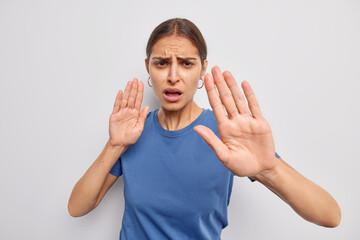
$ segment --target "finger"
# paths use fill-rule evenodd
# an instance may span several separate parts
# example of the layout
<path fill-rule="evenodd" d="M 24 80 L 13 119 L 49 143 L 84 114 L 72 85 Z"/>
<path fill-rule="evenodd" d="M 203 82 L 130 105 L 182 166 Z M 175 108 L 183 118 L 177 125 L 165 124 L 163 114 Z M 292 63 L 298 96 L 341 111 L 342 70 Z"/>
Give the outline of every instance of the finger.
<path fill-rule="evenodd" d="M 130 81 L 129 81 L 126 86 L 125 90 L 124 91 L 123 97 L 121 103 L 121 108 L 123 108 L 127 107 L 128 103 L 129 94 L 131 89 L 132 82 Z"/>
<path fill-rule="evenodd" d="M 141 106 L 143 98 L 144 85 L 143 82 L 139 82 L 137 96 L 136 94 L 135 109 L 139 111 L 140 111 Z"/>
<path fill-rule="evenodd" d="M 194 127 L 194 129 L 205 141 L 214 151 L 217 156 L 224 164 L 227 160 L 227 156 L 229 151 L 227 147 L 215 134 L 212 130 L 202 125 L 198 125 Z"/>
<path fill-rule="evenodd" d="M 233 117 L 235 116 L 239 113 L 231 93 L 224 79 L 224 77 L 219 67 L 218 68 L 217 66 L 212 68 L 212 74 L 214 79 L 214 83 L 215 83 L 219 93 L 221 101 L 225 107 L 226 110 L 229 115 L 229 117 Z"/>
<path fill-rule="evenodd" d="M 220 123 L 227 120 L 228 118 L 226 115 L 223 105 L 218 95 L 212 78 L 210 74 L 206 74 L 204 78 L 205 87 L 206 89 L 209 101 L 210 104 L 214 112 L 214 114 L 218 123 Z"/>
<path fill-rule="evenodd" d="M 138 81 L 135 77 L 132 83 L 132 87 L 130 93 L 128 102 L 128 106 L 129 108 L 133 108 L 136 98 L 136 97 L 138 90 Z"/>
<path fill-rule="evenodd" d="M 146 107 L 144 107 L 140 113 L 139 119 L 138 120 L 138 124 L 143 127 L 149 111 L 150 107 L 148 106 Z"/>
<path fill-rule="evenodd" d="M 115 101 L 113 111 L 112 113 L 115 113 L 119 111 L 121 106 L 121 104 L 122 94 L 123 94 L 121 90 L 120 90 L 117 95 Z"/>
<path fill-rule="evenodd" d="M 237 108 L 240 114 L 243 114 L 250 115 L 245 98 L 241 90 L 237 84 L 236 81 L 231 73 L 227 71 L 225 71 L 223 75 L 227 84 L 230 89 L 231 92 Z"/>
<path fill-rule="evenodd" d="M 241 84 L 246 97 L 248 102 L 249 108 L 254 118 L 262 118 L 263 116 L 261 111 L 256 97 L 250 85 L 247 81 L 243 81 L 242 84 Z"/>

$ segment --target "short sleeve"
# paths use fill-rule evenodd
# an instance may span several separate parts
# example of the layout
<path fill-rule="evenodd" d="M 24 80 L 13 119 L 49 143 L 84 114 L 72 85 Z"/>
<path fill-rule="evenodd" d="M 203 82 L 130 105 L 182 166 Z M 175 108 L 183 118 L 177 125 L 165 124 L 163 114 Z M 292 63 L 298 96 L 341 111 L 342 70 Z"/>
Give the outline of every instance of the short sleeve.
<path fill-rule="evenodd" d="M 110 171 L 110 175 L 111 174 L 115 176 L 121 176 L 122 174 L 121 158 L 119 158 L 115 163 Z"/>
<path fill-rule="evenodd" d="M 280 158 L 280 154 L 279 156 L 275 151 L 275 156 L 276 158 Z M 256 181 L 257 180 L 251 179 L 253 178 L 248 177 L 251 181 L 252 182 Z"/>

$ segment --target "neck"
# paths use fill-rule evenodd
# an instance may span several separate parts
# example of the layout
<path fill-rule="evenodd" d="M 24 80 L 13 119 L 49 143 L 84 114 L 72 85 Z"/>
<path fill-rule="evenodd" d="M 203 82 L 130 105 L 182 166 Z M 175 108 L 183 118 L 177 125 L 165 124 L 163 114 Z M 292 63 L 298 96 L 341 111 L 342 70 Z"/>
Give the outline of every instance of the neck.
<path fill-rule="evenodd" d="M 184 128 L 190 124 L 201 114 L 202 110 L 199 106 L 198 107 L 194 101 L 181 109 L 176 111 L 169 111 L 163 108 L 163 107 L 159 110 L 158 115 L 158 119 L 160 124 L 163 128 L 167 130 L 172 131 L 178 130 Z"/>

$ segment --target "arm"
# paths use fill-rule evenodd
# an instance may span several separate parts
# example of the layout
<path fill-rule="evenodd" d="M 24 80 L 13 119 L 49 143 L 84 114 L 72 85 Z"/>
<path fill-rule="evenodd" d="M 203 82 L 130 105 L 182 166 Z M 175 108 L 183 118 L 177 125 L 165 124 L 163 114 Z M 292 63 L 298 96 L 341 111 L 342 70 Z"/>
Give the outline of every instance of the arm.
<path fill-rule="evenodd" d="M 260 108 L 254 93 L 249 84 L 245 80 L 241 85 L 245 93 L 246 100 L 231 73 L 227 72 L 222 73 L 218 67 L 214 67 L 212 70 L 213 79 L 208 73 L 205 77 L 205 84 L 210 104 L 214 112 L 216 118 L 221 139 L 218 138 L 209 128 L 200 125 L 195 127 L 195 129 L 214 151 L 219 159 L 228 169 L 238 176 L 248 176 L 262 183 L 286 202 L 301 216 L 307 220 L 320 225 L 330 227 L 334 227 L 339 224 L 341 216 L 341 212 L 339 207 L 335 200 L 323 189 L 301 175 L 282 160 L 275 157 L 275 147 L 271 129 L 269 124 L 261 113 Z"/>
<path fill-rule="evenodd" d="M 82 178 L 77 182 L 71 194 L 68 204 L 68 210 L 71 216 L 76 217 L 82 216 L 93 210 L 100 202 L 108 190 L 118 178 L 109 173 L 115 163 L 126 149 L 137 141 L 143 131 L 145 120 L 150 107 L 145 107 L 140 113 L 144 87 L 142 82 L 138 83 L 137 78 L 128 83 L 123 94 L 121 90 L 117 94 L 112 114 L 111 113 L 109 124 L 109 133 L 110 137 L 103 150 L 99 156 L 86 172 Z"/>
<path fill-rule="evenodd" d="M 71 216 L 75 217 L 79 217 L 85 215 L 94 209 L 100 202 L 108 190 L 118 178 L 109 173 L 112 167 L 121 155 L 125 150 L 125 148 L 114 148 L 109 145 L 108 141 L 106 145 L 100 155 L 96 160 L 90 167 L 86 172 L 82 178 L 77 182 L 73 190 L 68 203 L 68 210 Z"/>
<path fill-rule="evenodd" d="M 275 166 L 273 170 L 260 173 L 253 178 L 261 183 L 287 203 L 303 218 L 306 220 L 325 227 L 335 227 L 339 225 L 341 218 L 341 211 L 335 199 L 325 190 L 313 182 L 303 176 L 280 158 L 275 159 Z"/>

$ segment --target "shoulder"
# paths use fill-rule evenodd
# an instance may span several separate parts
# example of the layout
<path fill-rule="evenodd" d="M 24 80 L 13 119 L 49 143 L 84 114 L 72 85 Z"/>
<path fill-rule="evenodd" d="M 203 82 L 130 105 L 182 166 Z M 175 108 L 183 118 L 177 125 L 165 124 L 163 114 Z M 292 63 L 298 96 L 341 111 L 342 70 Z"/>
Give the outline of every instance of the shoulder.
<path fill-rule="evenodd" d="M 148 113 L 145 121 L 144 128 L 144 129 L 148 129 L 147 130 L 156 128 L 155 124 L 156 126 L 157 114 L 159 109 L 154 109 L 156 110 L 150 111 Z"/>
<path fill-rule="evenodd" d="M 211 109 L 206 109 L 202 110 L 204 111 L 202 115 L 204 115 L 199 123 L 199 124 L 203 125 L 211 129 L 217 134 L 218 132 L 218 128 L 216 119 L 214 113 Z"/>
<path fill-rule="evenodd" d="M 149 120 L 155 117 L 156 115 L 157 117 L 157 113 L 159 109 L 156 109 L 152 111 L 149 111 L 147 115 L 146 120 Z"/>
<path fill-rule="evenodd" d="M 203 112 L 204 110 L 203 114 L 204 116 L 202 120 L 206 122 L 213 123 L 217 124 L 216 123 L 216 119 L 214 113 L 211 109 L 204 109 Z"/>

